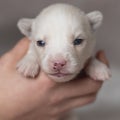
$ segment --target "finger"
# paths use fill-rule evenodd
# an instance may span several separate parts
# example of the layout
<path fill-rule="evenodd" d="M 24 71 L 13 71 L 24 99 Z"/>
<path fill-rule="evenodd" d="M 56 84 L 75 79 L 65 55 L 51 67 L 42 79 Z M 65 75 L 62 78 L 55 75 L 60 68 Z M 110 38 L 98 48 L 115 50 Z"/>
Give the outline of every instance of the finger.
<path fill-rule="evenodd" d="M 58 111 L 62 113 L 63 112 L 67 112 L 65 111 L 71 110 L 75 108 L 83 106 L 94 102 L 96 98 L 96 94 L 92 94 L 82 97 L 80 97 L 76 98 L 68 99 L 66 101 L 62 101 L 64 102 L 59 105 L 61 106 L 58 106 Z"/>
<path fill-rule="evenodd" d="M 105 55 L 104 51 L 101 50 L 97 52 L 96 57 L 97 59 L 104 63 L 109 67 L 109 63 Z"/>
<path fill-rule="evenodd" d="M 26 38 L 24 38 L 18 42 L 15 46 L 16 47 L 12 48 L 13 49 L 3 55 L 1 58 L 0 63 L 3 63 L 3 65 L 9 68 L 13 67 L 18 61 L 19 60 L 24 56 L 27 51 L 29 44 L 29 40 Z"/>
<path fill-rule="evenodd" d="M 1 57 L 3 58 L 1 58 L 3 62 L 7 63 L 7 65 L 13 66 L 13 65 L 17 63 L 15 62 L 17 62 L 26 54 L 29 44 L 29 40 L 26 38 L 21 39 L 17 44 L 16 44 L 14 48 L 13 48 L 8 52 Z"/>
<path fill-rule="evenodd" d="M 11 56 L 12 56 L 14 61 L 18 61 L 19 60 L 25 55 L 27 51 L 29 46 L 29 42 L 28 38 L 24 38 L 20 40 L 10 52 Z"/>
<path fill-rule="evenodd" d="M 59 95 L 57 94 L 61 95 L 58 97 L 61 97 L 57 99 L 61 100 L 67 98 L 69 98 L 81 96 L 90 94 L 98 92 L 101 87 L 103 82 L 101 81 L 96 81 L 89 79 L 91 78 L 85 77 L 87 78 L 77 78 L 77 80 L 75 80 L 65 83 L 58 84 L 56 85 L 57 91 L 53 91 L 53 97 L 55 97 L 55 98 Z"/>

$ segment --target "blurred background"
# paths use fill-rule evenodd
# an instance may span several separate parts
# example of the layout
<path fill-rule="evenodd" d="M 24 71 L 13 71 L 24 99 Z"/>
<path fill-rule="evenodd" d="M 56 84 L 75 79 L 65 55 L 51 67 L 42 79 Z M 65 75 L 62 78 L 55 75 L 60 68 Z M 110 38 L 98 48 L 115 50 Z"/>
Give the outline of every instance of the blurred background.
<path fill-rule="evenodd" d="M 112 73 L 112 77 L 110 80 L 106 81 L 101 90 L 95 103 L 91 105 L 83 107 L 77 110 L 77 112 L 80 118 L 80 120 L 120 120 L 120 67 L 120 39 L 119 41 L 120 33 L 120 0 L 0 0 L 0 55 L 1 55 L 14 46 L 17 41 L 24 36 L 20 34 L 20 33 L 16 26 L 17 22 L 19 19 L 24 17 L 31 18 L 36 16 L 42 9 L 50 4 L 59 2 L 72 4 L 77 6 L 79 7 L 87 13 L 91 11 L 98 10 L 99 10 L 103 13 L 104 17 L 103 25 L 102 26 L 96 33 L 97 42 L 96 51 L 100 49 L 106 50 L 105 51 L 107 56 L 110 62 Z"/>

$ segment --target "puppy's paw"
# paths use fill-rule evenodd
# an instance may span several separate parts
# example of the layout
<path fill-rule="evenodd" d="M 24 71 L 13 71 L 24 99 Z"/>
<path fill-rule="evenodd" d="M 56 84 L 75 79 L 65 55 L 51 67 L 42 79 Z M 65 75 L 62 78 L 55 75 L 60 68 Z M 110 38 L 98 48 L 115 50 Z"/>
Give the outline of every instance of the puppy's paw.
<path fill-rule="evenodd" d="M 38 75 L 40 67 L 36 60 L 34 58 L 27 56 L 25 56 L 17 65 L 17 70 L 25 76 L 28 77 L 32 77 L 33 78 Z"/>
<path fill-rule="evenodd" d="M 107 66 L 106 64 L 105 66 L 105 64 L 101 62 L 96 59 L 92 59 L 89 65 L 87 66 L 86 71 L 86 72 L 92 79 L 97 80 L 103 80 L 101 81 L 108 80 L 111 76 L 111 71 L 110 70 Z"/>

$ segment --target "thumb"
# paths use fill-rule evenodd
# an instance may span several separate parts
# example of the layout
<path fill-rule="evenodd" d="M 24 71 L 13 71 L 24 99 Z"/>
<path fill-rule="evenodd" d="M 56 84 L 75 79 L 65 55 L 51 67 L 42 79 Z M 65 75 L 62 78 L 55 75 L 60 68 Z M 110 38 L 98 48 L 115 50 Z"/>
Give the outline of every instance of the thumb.
<path fill-rule="evenodd" d="M 25 55 L 27 51 L 29 46 L 29 42 L 28 38 L 24 38 L 20 40 L 10 52 L 10 53 L 12 56 L 13 61 L 15 62 L 19 60 Z"/>

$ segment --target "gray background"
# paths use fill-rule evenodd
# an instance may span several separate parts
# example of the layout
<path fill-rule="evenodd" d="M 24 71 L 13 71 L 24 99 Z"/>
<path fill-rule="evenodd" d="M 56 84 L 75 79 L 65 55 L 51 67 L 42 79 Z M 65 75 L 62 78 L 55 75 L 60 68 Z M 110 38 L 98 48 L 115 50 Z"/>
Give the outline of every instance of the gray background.
<path fill-rule="evenodd" d="M 104 84 L 104 85 L 99 95 L 97 100 L 94 104 L 78 109 L 78 113 L 81 119 L 79 120 L 120 120 L 120 79 L 120 38 L 119 40 L 120 32 L 120 0 L 58 0 L 28 0 L 0 0 L 0 55 L 1 55 L 14 46 L 14 45 L 22 36 L 16 26 L 17 20 L 23 17 L 35 17 L 40 11 L 41 10 L 48 5 L 53 3 L 60 2 L 70 3 L 79 7 L 87 13 L 87 12 L 95 10 L 100 10 L 104 15 L 104 22 L 101 28 L 97 31 L 96 35 L 97 39 L 97 44 L 96 51 L 99 49 L 104 49 L 110 62 L 111 66 L 112 74 L 112 78 Z"/>

